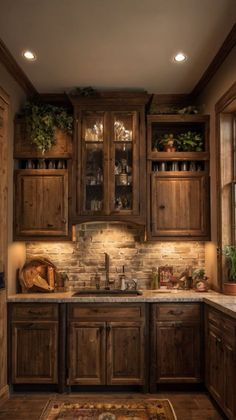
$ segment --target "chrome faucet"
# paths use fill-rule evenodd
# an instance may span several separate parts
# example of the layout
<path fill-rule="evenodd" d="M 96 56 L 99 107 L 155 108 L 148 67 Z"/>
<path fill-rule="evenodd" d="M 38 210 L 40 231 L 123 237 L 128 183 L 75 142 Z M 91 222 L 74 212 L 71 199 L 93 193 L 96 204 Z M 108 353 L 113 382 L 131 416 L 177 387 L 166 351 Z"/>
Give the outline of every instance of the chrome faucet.
<path fill-rule="evenodd" d="M 103 253 L 105 254 L 105 275 L 106 273 L 105 282 L 105 289 L 108 290 L 110 289 L 109 283 L 110 285 L 109 277 L 109 273 L 110 259 L 108 254 L 107 253 Z"/>

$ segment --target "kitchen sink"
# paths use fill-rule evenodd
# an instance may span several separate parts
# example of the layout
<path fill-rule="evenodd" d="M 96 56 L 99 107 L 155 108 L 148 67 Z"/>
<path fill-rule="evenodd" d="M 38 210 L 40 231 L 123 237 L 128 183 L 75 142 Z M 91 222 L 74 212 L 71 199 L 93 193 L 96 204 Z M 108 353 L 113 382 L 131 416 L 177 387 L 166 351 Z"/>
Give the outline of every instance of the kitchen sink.
<path fill-rule="evenodd" d="M 98 296 L 104 297 L 105 296 L 114 296 L 118 297 L 129 296 L 135 296 L 142 295 L 142 292 L 139 290 L 130 290 L 110 289 L 111 290 L 103 289 L 81 289 L 72 295 L 73 297 L 77 297 Z"/>

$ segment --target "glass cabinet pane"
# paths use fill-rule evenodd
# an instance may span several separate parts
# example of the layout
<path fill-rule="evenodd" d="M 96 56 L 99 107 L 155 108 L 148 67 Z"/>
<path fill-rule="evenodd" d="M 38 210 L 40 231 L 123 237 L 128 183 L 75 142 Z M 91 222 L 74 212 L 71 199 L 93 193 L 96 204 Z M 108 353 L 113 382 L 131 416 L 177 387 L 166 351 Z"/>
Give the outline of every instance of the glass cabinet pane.
<path fill-rule="evenodd" d="M 132 210 L 133 206 L 133 155 L 134 125 L 134 113 L 131 112 L 113 113 L 113 142 L 114 174 L 115 178 L 114 185 L 114 210 L 119 211 Z"/>
<path fill-rule="evenodd" d="M 83 160 L 82 165 L 84 169 L 82 182 L 84 186 L 83 190 L 84 198 L 83 202 L 84 204 L 84 211 L 88 212 L 102 212 L 104 204 L 104 139 L 103 135 L 104 121 L 104 113 L 94 112 L 83 113 L 82 124 L 82 134 Z"/>

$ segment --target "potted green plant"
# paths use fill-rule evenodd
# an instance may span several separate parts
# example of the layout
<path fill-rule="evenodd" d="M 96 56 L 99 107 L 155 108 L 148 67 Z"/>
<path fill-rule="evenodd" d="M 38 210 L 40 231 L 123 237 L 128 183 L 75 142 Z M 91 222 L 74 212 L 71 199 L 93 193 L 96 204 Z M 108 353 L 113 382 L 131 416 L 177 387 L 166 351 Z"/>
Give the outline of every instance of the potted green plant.
<path fill-rule="evenodd" d="M 225 245 L 222 251 L 223 254 L 226 258 L 226 262 L 228 265 L 228 273 L 229 281 L 223 283 L 223 290 L 224 294 L 231 295 L 236 295 L 236 247 L 233 245 Z"/>
<path fill-rule="evenodd" d="M 44 154 L 46 151 L 50 150 L 55 143 L 55 134 L 58 129 L 72 135 L 73 117 L 64 107 L 60 107 L 49 104 L 31 102 L 27 102 L 22 114 L 25 118 L 26 122 L 27 131 L 33 144 Z"/>
<path fill-rule="evenodd" d="M 187 132 L 179 134 L 176 139 L 175 141 L 178 151 L 189 152 L 199 152 L 203 151 L 203 147 L 204 143 L 203 142 L 203 138 L 201 134 L 191 131 L 187 131 Z"/>
<path fill-rule="evenodd" d="M 208 291 L 209 287 L 209 285 L 207 281 L 208 277 L 205 274 L 205 269 L 203 268 L 198 268 L 200 269 L 195 269 L 192 274 L 193 280 L 193 285 L 194 289 L 198 292 L 204 292 Z"/>
<path fill-rule="evenodd" d="M 170 134 L 164 134 L 163 136 L 159 136 L 154 140 L 153 149 L 154 151 L 158 151 L 175 152 L 176 150 L 176 139 L 172 133 Z"/>

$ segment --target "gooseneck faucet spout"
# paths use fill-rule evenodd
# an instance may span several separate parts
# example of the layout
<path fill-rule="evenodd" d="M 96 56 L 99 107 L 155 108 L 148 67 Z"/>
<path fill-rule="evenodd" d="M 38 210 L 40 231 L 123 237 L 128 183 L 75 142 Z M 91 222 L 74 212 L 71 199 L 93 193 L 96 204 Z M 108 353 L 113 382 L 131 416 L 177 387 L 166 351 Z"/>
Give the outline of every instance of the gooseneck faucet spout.
<path fill-rule="evenodd" d="M 105 282 L 105 289 L 108 290 L 110 289 L 109 284 L 110 283 L 109 280 L 109 271 L 110 261 L 109 256 L 106 252 L 105 254 L 105 275 L 106 273 Z"/>

